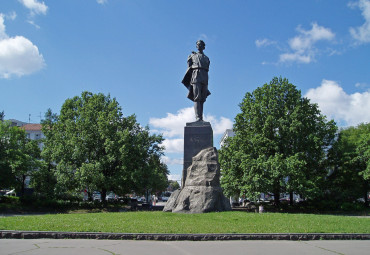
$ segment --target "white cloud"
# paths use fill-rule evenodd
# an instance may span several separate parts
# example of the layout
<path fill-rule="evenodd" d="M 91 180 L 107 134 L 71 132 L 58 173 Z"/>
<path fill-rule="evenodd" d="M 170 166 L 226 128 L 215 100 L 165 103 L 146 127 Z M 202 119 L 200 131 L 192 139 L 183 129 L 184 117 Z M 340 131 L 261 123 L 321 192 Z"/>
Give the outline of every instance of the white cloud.
<path fill-rule="evenodd" d="M 184 143 L 183 138 L 179 138 L 175 139 L 165 139 L 162 143 L 162 144 L 165 148 L 165 152 L 168 153 L 183 153 Z"/>
<path fill-rule="evenodd" d="M 37 14 L 41 14 L 46 15 L 48 8 L 45 4 L 44 2 L 38 2 L 38 0 L 19 0 L 26 8 L 30 10 L 30 13 L 32 16 Z"/>
<path fill-rule="evenodd" d="M 216 135 L 223 134 L 226 130 L 227 129 L 231 129 L 233 125 L 232 121 L 229 119 L 224 117 L 220 117 L 220 118 L 218 121 L 215 116 L 210 115 L 206 115 L 204 119 L 209 122 L 210 122 L 213 128 L 213 132 L 215 136 Z"/>
<path fill-rule="evenodd" d="M 184 127 L 187 122 L 194 122 L 194 110 L 191 106 L 187 108 L 184 108 L 177 111 L 177 114 L 167 113 L 167 116 L 163 118 L 150 118 L 149 124 L 155 127 L 157 131 L 163 133 L 164 137 L 176 137 L 180 136 L 183 137 Z M 218 119 L 214 116 L 210 114 L 206 114 L 204 117 L 204 120 L 210 122 L 213 128 L 214 134 L 221 134 L 227 129 L 232 128 L 232 122 L 229 118 L 221 117 Z"/>
<path fill-rule="evenodd" d="M 358 82 L 355 84 L 355 87 L 364 89 L 370 87 L 370 85 L 366 83 L 362 83 Z"/>
<path fill-rule="evenodd" d="M 166 117 L 162 118 L 150 118 L 149 123 L 151 125 L 162 130 L 161 131 L 159 131 L 163 133 L 164 137 L 168 137 L 183 136 L 184 127 L 186 124 L 186 122 L 190 122 L 194 121 L 194 109 L 190 107 L 188 108 L 181 109 L 175 114 L 169 113 L 168 112 Z"/>
<path fill-rule="evenodd" d="M 194 109 L 191 107 L 178 110 L 176 114 L 168 113 L 166 117 L 162 118 L 150 118 L 149 123 L 154 128 L 155 132 L 162 133 L 165 139 L 163 143 L 166 153 L 183 153 L 183 147 L 184 127 L 187 122 L 193 122 L 195 117 L 194 116 Z M 230 119 L 223 117 L 217 118 L 209 113 L 204 116 L 204 120 L 210 122 L 212 126 L 214 135 L 218 135 L 224 133 L 226 129 L 232 128 L 232 122 Z"/>
<path fill-rule="evenodd" d="M 168 165 L 182 165 L 183 163 L 183 159 L 181 158 L 182 159 L 178 158 L 171 158 L 167 156 L 162 156 L 161 159 L 162 162 Z"/>
<path fill-rule="evenodd" d="M 21 76 L 33 73 L 43 68 L 45 64 L 43 56 L 39 52 L 38 48 L 31 41 L 26 38 L 22 36 L 9 37 L 6 33 L 5 28 L 4 19 L 4 15 L 0 13 L 0 77 L 5 78 L 10 78 L 12 75 Z"/>
<path fill-rule="evenodd" d="M 97 3 L 103 5 L 107 3 L 109 1 L 107 0 L 97 0 Z"/>
<path fill-rule="evenodd" d="M 9 38 L 8 37 L 5 30 L 6 30 L 6 28 L 4 22 L 4 16 L 1 12 L 0 15 L 0 40 L 3 39 Z"/>
<path fill-rule="evenodd" d="M 365 19 L 365 23 L 361 26 L 354 28 L 350 27 L 350 33 L 353 38 L 359 43 L 369 43 L 370 41 L 370 1 L 368 0 L 360 0 L 357 2 L 353 2 L 348 5 L 351 7 L 357 7 L 362 11 L 362 15 Z"/>
<path fill-rule="evenodd" d="M 40 29 L 40 26 L 36 24 L 33 20 L 28 20 L 27 22 L 35 27 L 35 28 Z"/>
<path fill-rule="evenodd" d="M 22 36 L 16 36 L 16 37 L 5 39 L 0 41 L 0 75 L 4 78 L 9 78 L 12 74 L 19 76 L 30 74 L 39 70 L 43 68 L 45 64 L 43 56 L 39 52 L 37 46 L 33 45 L 31 41 L 26 38 Z"/>
<path fill-rule="evenodd" d="M 197 39 L 202 40 L 208 40 L 208 36 L 205 34 L 200 34 L 199 38 Z"/>
<path fill-rule="evenodd" d="M 310 63 L 312 60 L 312 56 L 308 55 L 301 55 L 300 53 L 296 52 L 294 53 L 285 53 L 280 55 L 280 62 L 293 62 L 306 63 Z"/>
<path fill-rule="evenodd" d="M 178 174 L 171 174 L 167 176 L 168 178 L 168 180 L 180 181 L 181 180 L 181 176 Z"/>
<path fill-rule="evenodd" d="M 11 20 L 15 20 L 17 16 L 16 12 L 12 11 L 14 12 L 12 12 L 7 15 L 4 16 Z"/>
<path fill-rule="evenodd" d="M 276 44 L 276 42 L 265 38 L 266 39 L 256 40 L 255 43 L 258 48 L 263 47 L 270 46 L 268 45 Z"/>
<path fill-rule="evenodd" d="M 317 50 L 314 45 L 319 41 L 325 40 L 330 41 L 334 39 L 335 35 L 330 29 L 320 26 L 316 23 L 312 23 L 312 27 L 311 30 L 305 30 L 299 26 L 296 28 L 299 34 L 293 38 L 289 40 L 289 45 L 292 51 L 292 52 L 288 53 L 280 54 L 280 62 L 292 62 L 309 63 L 313 61 L 317 52 Z"/>
<path fill-rule="evenodd" d="M 323 80 L 320 87 L 315 88 L 311 89 L 306 93 L 305 97 L 310 98 L 312 103 L 317 103 L 319 107 L 323 114 L 339 123 L 344 123 L 344 125 L 353 126 L 357 125 L 363 122 L 370 122 L 370 95 L 369 91 L 360 93 L 347 94 L 343 89 L 337 82 L 328 80 Z"/>

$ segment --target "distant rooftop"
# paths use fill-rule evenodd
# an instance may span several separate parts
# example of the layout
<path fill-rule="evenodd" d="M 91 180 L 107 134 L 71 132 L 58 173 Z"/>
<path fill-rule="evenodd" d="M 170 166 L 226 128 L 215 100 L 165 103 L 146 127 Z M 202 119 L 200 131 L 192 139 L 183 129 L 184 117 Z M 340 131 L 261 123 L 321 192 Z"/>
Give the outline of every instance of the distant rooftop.
<path fill-rule="evenodd" d="M 19 126 L 20 127 L 28 123 L 24 122 L 14 119 L 10 119 L 7 121 L 10 121 L 12 126 Z"/>
<path fill-rule="evenodd" d="M 26 124 L 21 127 L 21 128 L 27 131 L 41 131 L 42 127 L 42 125 L 40 124 Z"/>

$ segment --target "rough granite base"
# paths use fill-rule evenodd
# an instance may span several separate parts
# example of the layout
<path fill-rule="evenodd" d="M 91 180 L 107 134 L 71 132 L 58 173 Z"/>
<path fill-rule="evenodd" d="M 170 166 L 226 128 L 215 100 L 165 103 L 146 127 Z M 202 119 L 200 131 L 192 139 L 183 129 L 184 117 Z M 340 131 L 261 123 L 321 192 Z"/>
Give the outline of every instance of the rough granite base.
<path fill-rule="evenodd" d="M 164 212 L 185 213 L 202 213 L 211 212 L 230 211 L 231 207 L 228 200 L 224 195 L 220 183 L 220 167 L 219 167 L 217 150 L 213 147 L 210 147 L 201 151 L 195 156 L 192 158 L 192 162 L 187 171 L 187 175 L 184 187 L 180 190 L 175 191 L 171 196 L 163 210 Z"/>

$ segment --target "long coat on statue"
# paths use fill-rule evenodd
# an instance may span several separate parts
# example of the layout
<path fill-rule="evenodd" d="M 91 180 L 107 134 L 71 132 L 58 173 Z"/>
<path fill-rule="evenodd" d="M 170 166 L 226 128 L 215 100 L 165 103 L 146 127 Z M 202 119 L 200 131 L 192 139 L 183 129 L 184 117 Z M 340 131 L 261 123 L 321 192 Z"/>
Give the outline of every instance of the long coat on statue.
<path fill-rule="evenodd" d="M 188 61 L 188 66 L 189 66 L 186 72 L 182 81 L 182 82 L 187 89 L 188 89 L 188 93 L 187 97 L 191 100 L 194 101 L 194 94 L 193 90 L 192 81 L 192 79 L 194 83 L 193 71 L 199 67 L 200 67 L 202 63 L 199 62 L 199 57 L 196 55 L 199 54 L 194 52 L 189 56 Z M 211 94 L 209 90 L 207 88 L 207 97 Z M 207 63 L 209 66 L 209 59 L 204 55 L 201 56 L 205 56 L 208 61 L 208 63 Z M 207 75 L 207 85 L 208 83 L 208 74 Z M 208 69 L 207 72 L 208 73 Z"/>

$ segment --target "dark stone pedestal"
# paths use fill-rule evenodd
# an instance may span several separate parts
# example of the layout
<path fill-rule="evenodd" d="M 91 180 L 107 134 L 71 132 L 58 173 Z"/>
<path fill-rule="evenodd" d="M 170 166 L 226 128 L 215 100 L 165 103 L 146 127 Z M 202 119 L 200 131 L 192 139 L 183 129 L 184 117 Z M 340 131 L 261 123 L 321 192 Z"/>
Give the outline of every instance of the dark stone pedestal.
<path fill-rule="evenodd" d="M 205 148 L 213 147 L 213 131 L 211 126 L 209 122 L 198 121 L 196 122 L 186 123 L 184 130 L 184 160 L 182 178 L 182 187 L 184 187 L 186 179 L 188 167 L 192 164 L 192 158 Z"/>

